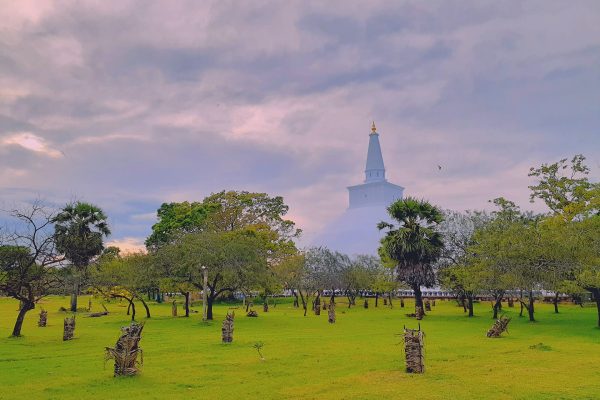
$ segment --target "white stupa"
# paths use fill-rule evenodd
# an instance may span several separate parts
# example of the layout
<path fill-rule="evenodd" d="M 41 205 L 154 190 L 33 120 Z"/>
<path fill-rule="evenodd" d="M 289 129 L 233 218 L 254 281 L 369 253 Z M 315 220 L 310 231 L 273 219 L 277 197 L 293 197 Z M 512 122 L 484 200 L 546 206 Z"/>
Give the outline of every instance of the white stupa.
<path fill-rule="evenodd" d="M 377 224 L 381 221 L 390 221 L 386 208 L 394 201 L 402 198 L 404 188 L 386 181 L 385 170 L 379 139 L 379 135 L 373 122 L 369 139 L 364 183 L 347 187 L 349 194 L 349 205 L 347 210 L 325 228 L 321 234 L 314 240 L 313 245 L 318 246 L 325 246 L 332 250 L 336 250 L 348 254 L 369 254 L 376 255 L 378 246 L 383 233 L 377 229 Z"/>

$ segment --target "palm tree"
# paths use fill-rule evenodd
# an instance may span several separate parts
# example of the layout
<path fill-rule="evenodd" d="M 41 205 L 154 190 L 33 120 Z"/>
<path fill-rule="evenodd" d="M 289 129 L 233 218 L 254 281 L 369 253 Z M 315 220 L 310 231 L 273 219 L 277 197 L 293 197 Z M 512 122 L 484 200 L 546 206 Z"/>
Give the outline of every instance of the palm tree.
<path fill-rule="evenodd" d="M 110 234 L 106 216 L 100 208 L 92 204 L 81 202 L 77 202 L 66 205 L 63 209 L 53 220 L 55 227 L 54 238 L 57 250 L 63 254 L 71 263 L 73 267 L 73 276 L 74 286 L 71 301 L 71 311 L 77 312 L 77 299 L 81 277 L 86 271 L 87 267 L 92 259 L 101 254 L 104 248 L 103 238 Z"/>
<path fill-rule="evenodd" d="M 397 227 L 386 222 L 380 222 L 377 227 L 381 230 L 387 228 L 386 236 L 381 239 L 381 245 L 378 252 L 383 260 L 391 260 L 396 266 L 398 280 L 405 282 L 413 289 L 415 296 L 415 307 L 423 307 L 422 296 L 420 286 L 432 286 L 435 281 L 432 265 L 439 258 L 443 245 L 441 234 L 437 232 L 436 227 L 443 221 L 443 214 L 439 208 L 425 201 L 409 197 L 392 203 L 387 209 L 389 214 L 397 223 Z"/>

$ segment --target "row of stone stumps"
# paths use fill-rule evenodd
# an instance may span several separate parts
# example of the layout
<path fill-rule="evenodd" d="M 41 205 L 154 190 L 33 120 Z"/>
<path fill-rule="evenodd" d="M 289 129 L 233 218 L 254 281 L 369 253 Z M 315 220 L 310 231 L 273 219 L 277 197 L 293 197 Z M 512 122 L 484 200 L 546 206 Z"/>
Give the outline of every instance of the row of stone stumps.
<path fill-rule="evenodd" d="M 72 340 L 74 336 L 75 324 L 75 316 L 74 316 L 64 318 L 63 331 L 63 341 Z M 47 321 L 48 311 L 41 309 L 38 322 L 38 327 L 47 327 Z"/>

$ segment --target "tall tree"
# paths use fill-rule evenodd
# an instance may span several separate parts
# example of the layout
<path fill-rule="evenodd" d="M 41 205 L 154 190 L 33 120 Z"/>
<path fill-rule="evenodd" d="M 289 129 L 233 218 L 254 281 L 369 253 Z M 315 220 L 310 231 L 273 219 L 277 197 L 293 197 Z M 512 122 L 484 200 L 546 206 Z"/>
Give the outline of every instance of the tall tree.
<path fill-rule="evenodd" d="M 536 178 L 536 184 L 529 186 L 531 191 L 530 200 L 541 199 L 552 212 L 554 218 L 549 218 L 548 223 L 557 231 L 565 232 L 562 222 L 572 223 L 572 227 L 580 231 L 575 233 L 575 236 L 564 237 L 557 243 L 560 245 L 572 238 L 581 237 L 588 227 L 594 225 L 594 217 L 600 216 L 600 182 L 590 182 L 589 177 L 590 169 L 585 163 L 586 158 L 578 153 L 569 162 L 566 158 L 552 164 L 543 164 L 537 168 L 531 168 L 528 176 Z M 545 288 L 555 290 L 554 304 L 556 313 L 558 313 L 558 297 L 560 292 L 572 287 L 572 283 L 578 283 L 573 279 L 582 269 L 567 271 L 563 265 L 555 265 L 549 272 Z M 591 270 L 589 262 L 585 262 L 585 274 L 588 278 L 594 275 L 593 268 Z M 589 279 L 583 279 L 588 281 L 587 289 L 594 293 L 596 289 L 589 285 Z M 593 246 L 581 250 L 583 255 L 595 247 Z M 579 223 L 591 218 L 590 222 Z M 562 246 L 552 248 L 556 251 Z M 568 254 L 572 247 L 565 250 Z"/>
<path fill-rule="evenodd" d="M 92 204 L 81 202 L 67 204 L 52 220 L 55 227 L 54 239 L 57 249 L 72 264 L 73 289 L 71 300 L 71 311 L 77 312 L 77 300 L 82 280 L 85 276 L 88 266 L 93 259 L 102 253 L 104 246 L 103 239 L 110 234 L 106 216 L 100 208 Z"/>
<path fill-rule="evenodd" d="M 382 259 L 394 260 L 396 266 L 398 279 L 411 287 L 415 295 L 415 306 L 423 308 L 421 286 L 432 286 L 435 281 L 433 266 L 440 256 L 443 245 L 442 235 L 437 231 L 439 225 L 443 220 L 443 215 L 439 208 L 425 201 L 409 197 L 392 203 L 388 208 L 389 215 L 397 222 L 396 226 L 383 221 L 378 224 L 379 229 L 388 229 L 379 249 Z"/>
<path fill-rule="evenodd" d="M 53 214 L 37 202 L 25 210 L 14 210 L 10 215 L 17 220 L 20 230 L 0 236 L 0 293 L 3 293 L 20 301 L 20 309 L 13 329 L 12 336 L 20 336 L 24 319 L 27 312 L 35 308 L 36 302 L 48 294 L 50 289 L 58 284 L 58 276 L 55 267 L 62 260 L 56 252 L 51 230 Z"/>

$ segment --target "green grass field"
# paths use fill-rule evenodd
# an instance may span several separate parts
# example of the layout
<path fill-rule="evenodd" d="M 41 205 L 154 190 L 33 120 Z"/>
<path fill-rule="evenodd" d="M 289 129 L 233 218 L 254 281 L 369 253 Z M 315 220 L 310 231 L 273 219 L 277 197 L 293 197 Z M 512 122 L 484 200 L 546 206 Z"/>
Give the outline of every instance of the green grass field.
<path fill-rule="evenodd" d="M 16 316 L 17 302 L 0 298 L 0 399 L 7 399 L 275 399 L 394 399 L 399 398 L 444 399 L 600 399 L 600 329 L 595 328 L 596 309 L 564 305 L 557 316 L 549 305 L 539 305 L 536 324 L 518 317 L 518 308 L 504 310 L 514 317 L 507 336 L 490 340 L 484 336 L 492 322 L 489 304 L 478 304 L 475 318 L 467 318 L 453 301 L 440 302 L 421 324 L 426 334 L 426 374 L 411 375 L 404 372 L 403 349 L 398 335 L 405 325 L 416 328 L 416 321 L 405 316 L 413 304 L 402 310 L 396 300 L 394 309 L 378 307 L 348 309 L 339 304 L 336 325 L 328 324 L 326 314 L 305 316 L 287 302 L 279 304 L 265 315 L 259 308 L 259 318 L 247 318 L 240 308 L 235 321 L 234 343 L 227 345 L 221 344 L 220 332 L 222 318 L 230 305 L 217 305 L 215 322 L 204 325 L 198 313 L 189 317 L 170 318 L 170 304 L 150 305 L 154 315 L 150 320 L 143 319 L 143 307 L 137 313 L 146 324 L 141 345 L 144 350 L 144 365 L 139 377 L 113 378 L 111 361 L 104 365 L 104 346 L 114 346 L 121 326 L 128 323 L 124 305 L 113 303 L 108 305 L 111 315 L 99 318 L 78 317 L 75 340 L 62 342 L 62 323 L 65 313 L 59 312 L 59 306 L 68 306 L 68 298 L 53 297 L 43 301 L 42 306 L 49 311 L 47 328 L 36 327 L 39 308 L 28 313 L 21 338 L 8 338 Z M 265 361 L 261 361 L 252 344 L 263 341 Z M 87 298 L 81 297 L 80 304 L 87 305 Z"/>

